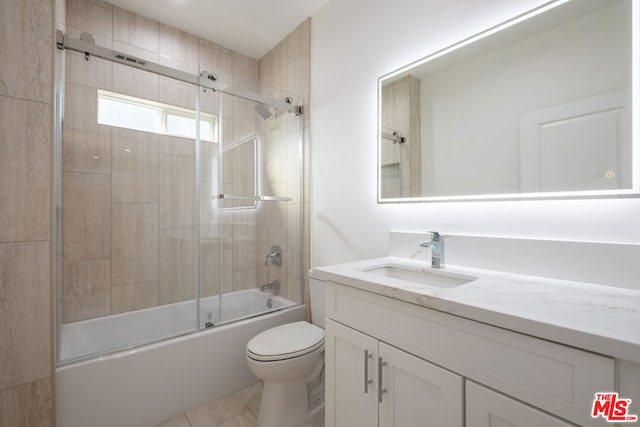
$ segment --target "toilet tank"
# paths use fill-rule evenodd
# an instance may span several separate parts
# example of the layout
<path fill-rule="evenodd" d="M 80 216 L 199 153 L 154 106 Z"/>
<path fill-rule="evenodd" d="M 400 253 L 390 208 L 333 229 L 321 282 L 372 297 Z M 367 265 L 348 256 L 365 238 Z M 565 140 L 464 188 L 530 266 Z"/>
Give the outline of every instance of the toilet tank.
<path fill-rule="evenodd" d="M 311 273 L 309 279 L 310 300 L 311 320 L 313 324 L 323 328 L 325 327 L 325 282 L 314 277 Z"/>

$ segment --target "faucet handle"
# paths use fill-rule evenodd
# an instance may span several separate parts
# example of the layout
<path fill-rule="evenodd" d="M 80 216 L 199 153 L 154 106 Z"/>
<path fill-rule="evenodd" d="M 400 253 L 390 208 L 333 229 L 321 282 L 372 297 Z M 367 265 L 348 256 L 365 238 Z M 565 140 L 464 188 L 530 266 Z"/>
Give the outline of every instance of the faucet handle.
<path fill-rule="evenodd" d="M 427 240 L 420 242 L 420 246 L 426 248 L 431 247 L 433 243 L 439 243 L 444 237 L 445 236 L 441 236 L 439 232 L 435 231 L 429 231 L 425 232 L 432 235 L 431 236 L 430 240 Z"/>
<path fill-rule="evenodd" d="M 420 242 L 420 247 L 431 248 L 431 264 L 432 268 L 444 268 L 444 255 L 445 257 L 444 249 L 445 243 L 443 239 L 447 236 L 441 236 L 439 232 L 433 231 L 428 231 L 427 233 L 431 234 L 431 239 Z"/>

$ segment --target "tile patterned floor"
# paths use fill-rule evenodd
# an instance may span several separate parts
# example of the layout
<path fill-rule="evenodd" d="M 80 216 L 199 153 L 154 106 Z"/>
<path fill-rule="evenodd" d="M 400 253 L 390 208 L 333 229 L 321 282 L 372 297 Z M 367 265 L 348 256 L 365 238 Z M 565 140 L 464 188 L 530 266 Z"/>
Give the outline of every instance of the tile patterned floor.
<path fill-rule="evenodd" d="M 156 427 L 256 427 L 259 408 L 262 391 L 262 383 L 260 382 L 218 400 L 213 401 L 203 406 L 157 425 Z M 322 412 L 300 427 L 324 427 L 324 413 Z"/>

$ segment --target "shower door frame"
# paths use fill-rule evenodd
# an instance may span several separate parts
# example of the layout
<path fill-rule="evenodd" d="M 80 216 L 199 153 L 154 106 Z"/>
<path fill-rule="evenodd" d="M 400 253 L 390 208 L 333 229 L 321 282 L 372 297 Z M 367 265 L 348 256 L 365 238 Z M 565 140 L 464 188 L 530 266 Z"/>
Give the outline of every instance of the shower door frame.
<path fill-rule="evenodd" d="M 87 60 L 93 57 L 139 69 L 192 85 L 199 90 L 210 90 L 223 93 L 268 106 L 300 116 L 304 114 L 303 106 L 294 104 L 289 96 L 283 101 L 268 97 L 221 82 L 215 73 L 205 70 L 196 75 L 155 63 L 121 52 L 97 45 L 90 34 L 83 32 L 78 40 L 56 29 L 55 81 L 54 130 L 54 189 L 55 211 L 54 235 L 55 243 L 54 269 L 55 285 L 55 300 L 54 304 L 56 328 L 54 336 L 55 363 L 57 367 L 89 359 L 117 351 L 125 350 L 149 343 L 162 341 L 173 337 L 162 337 L 96 354 L 81 356 L 64 361 L 60 360 L 62 321 L 62 187 L 62 125 L 65 102 L 65 62 L 64 50 L 70 50 L 84 54 Z M 198 247 L 195 265 L 196 273 L 196 330 L 177 334 L 175 337 L 200 331 L 200 280 L 199 276 L 200 250 L 200 175 L 201 169 L 199 120 L 195 120 L 196 129 L 195 146 L 196 243 Z M 304 140 L 299 141 L 300 174 L 300 249 L 304 250 L 304 229 L 305 225 L 304 212 Z M 299 283 L 301 300 L 298 304 L 304 304 L 304 255 L 300 260 L 300 279 Z M 291 201 L 290 197 L 256 196 L 251 200 L 260 201 Z M 213 194 L 212 199 L 248 199 L 247 197 L 221 194 Z M 200 117 L 200 94 L 196 99 L 196 117 Z M 222 133 L 222 122 L 218 132 Z"/>
<path fill-rule="evenodd" d="M 218 76 L 214 73 L 203 71 L 196 75 L 145 60 L 125 53 L 96 45 L 90 35 L 86 33 L 82 33 L 79 40 L 56 30 L 56 47 L 60 50 L 69 50 L 84 53 L 86 58 L 95 57 L 129 66 L 204 88 L 235 96 L 262 104 L 270 105 L 278 109 L 299 115 L 303 115 L 303 106 L 294 104 L 289 99 L 282 101 L 263 96 L 257 93 L 239 88 L 220 82 Z M 85 34 L 89 39 L 83 40 Z"/>

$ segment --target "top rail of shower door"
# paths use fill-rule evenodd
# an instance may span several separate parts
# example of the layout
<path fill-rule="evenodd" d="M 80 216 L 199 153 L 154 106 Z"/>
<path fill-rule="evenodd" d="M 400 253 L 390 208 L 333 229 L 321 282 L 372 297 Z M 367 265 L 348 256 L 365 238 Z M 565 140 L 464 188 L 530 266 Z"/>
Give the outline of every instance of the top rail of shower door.
<path fill-rule="evenodd" d="M 95 57 L 103 59 L 144 70 L 180 81 L 196 85 L 216 91 L 274 107 L 298 115 L 303 115 L 303 106 L 274 99 L 220 82 L 216 75 L 205 70 L 198 75 L 192 74 L 155 63 L 118 51 L 96 45 L 93 37 L 88 33 L 82 33 L 78 40 L 57 29 L 56 34 L 56 45 L 59 50 L 69 50 L 84 53 L 86 58 Z"/>

